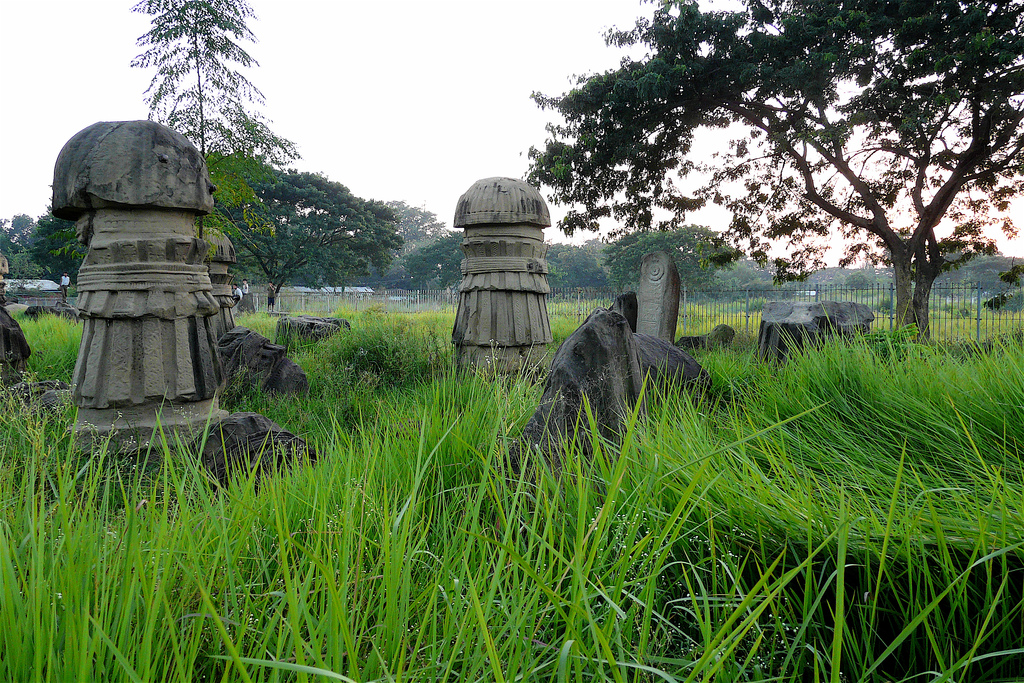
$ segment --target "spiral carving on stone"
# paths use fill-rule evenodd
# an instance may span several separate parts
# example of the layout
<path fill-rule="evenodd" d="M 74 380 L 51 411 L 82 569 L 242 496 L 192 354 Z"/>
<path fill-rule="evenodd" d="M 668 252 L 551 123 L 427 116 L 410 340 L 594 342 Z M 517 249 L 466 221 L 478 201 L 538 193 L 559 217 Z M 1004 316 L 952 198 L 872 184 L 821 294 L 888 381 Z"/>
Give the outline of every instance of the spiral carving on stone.
<path fill-rule="evenodd" d="M 667 269 L 662 261 L 658 260 L 654 260 L 649 265 L 646 275 L 647 280 L 652 283 L 658 283 L 666 277 Z"/>

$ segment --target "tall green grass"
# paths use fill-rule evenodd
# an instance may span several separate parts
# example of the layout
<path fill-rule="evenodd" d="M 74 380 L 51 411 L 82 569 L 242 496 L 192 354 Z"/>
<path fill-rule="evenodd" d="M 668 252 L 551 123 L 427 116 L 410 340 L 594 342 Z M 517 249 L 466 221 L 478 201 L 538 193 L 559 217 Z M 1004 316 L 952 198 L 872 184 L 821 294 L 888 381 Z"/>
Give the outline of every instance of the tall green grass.
<path fill-rule="evenodd" d="M 759 365 L 750 351 L 712 351 L 700 358 L 712 375 L 712 388 L 700 402 L 677 390 L 652 391 L 646 417 L 632 416 L 622 445 L 595 440 L 592 460 L 569 451 L 557 475 L 538 460 L 535 470 L 516 478 L 503 466 L 507 450 L 536 406 L 541 387 L 524 381 L 454 373 L 446 340 L 450 318 L 352 314 L 353 331 L 292 350 L 312 380 L 309 396 L 285 400 L 249 395 L 225 396 L 228 410 L 255 409 L 315 441 L 322 456 L 316 466 L 254 482 L 241 477 L 225 492 L 211 485 L 187 447 L 169 451 L 155 470 L 103 451 L 80 455 L 67 432 L 75 409 L 57 415 L 30 411 L 6 398 L 0 409 L 0 678 L 14 680 L 389 680 L 510 681 L 1011 680 L 1024 669 L 1024 469 L 1024 349 L 1010 345 L 988 356 L 958 357 L 930 347 L 883 355 L 857 343 L 800 355 L 783 367 Z M 68 342 L 50 352 L 47 339 L 74 339 L 74 325 L 22 322 L 41 366 L 68 380 L 74 357 Z M 273 318 L 243 321 L 271 338 Z"/>

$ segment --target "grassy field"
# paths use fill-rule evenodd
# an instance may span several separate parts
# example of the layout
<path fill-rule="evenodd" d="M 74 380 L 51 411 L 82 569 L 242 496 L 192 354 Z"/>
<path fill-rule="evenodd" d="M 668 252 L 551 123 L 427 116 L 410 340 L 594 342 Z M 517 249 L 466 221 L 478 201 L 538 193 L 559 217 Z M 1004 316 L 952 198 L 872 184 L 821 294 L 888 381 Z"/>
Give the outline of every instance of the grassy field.
<path fill-rule="evenodd" d="M 539 464 L 535 480 L 511 479 L 502 468 L 503 457 L 536 406 L 541 385 L 452 372 L 449 314 L 402 315 L 349 311 L 351 332 L 291 350 L 311 378 L 308 397 L 281 399 L 228 391 L 221 400 L 225 409 L 259 411 L 315 443 L 322 456 L 315 467 L 217 491 L 185 447 L 168 453 L 159 467 L 101 452 L 78 454 L 67 431 L 75 412 L 32 413 L 5 397 L 0 417 L 0 680 L 223 681 L 595 681 L 997 681 L 1020 680 L 1024 663 L 1024 347 L 1009 345 L 984 354 L 917 345 L 888 334 L 803 355 L 780 369 L 756 363 L 749 337 L 737 349 L 700 354 L 714 381 L 701 401 L 676 390 L 650 396 L 648 415 L 634 418 L 621 446 L 597 442 L 592 461 L 569 454 L 558 478 Z M 60 319 L 20 320 L 34 351 L 29 368 L 40 379 L 70 379 L 81 329 Z M 256 315 L 241 322 L 271 337 L 275 319 Z M 575 320 L 555 318 L 556 342 L 571 334 Z"/>

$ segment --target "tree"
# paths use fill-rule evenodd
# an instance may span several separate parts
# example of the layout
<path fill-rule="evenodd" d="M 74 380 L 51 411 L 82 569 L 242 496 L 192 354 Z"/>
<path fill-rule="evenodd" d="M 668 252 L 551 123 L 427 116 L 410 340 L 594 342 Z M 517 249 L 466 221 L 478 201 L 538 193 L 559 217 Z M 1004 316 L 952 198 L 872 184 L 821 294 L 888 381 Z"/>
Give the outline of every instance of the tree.
<path fill-rule="evenodd" d="M 666 251 L 672 255 L 680 277 L 680 284 L 690 289 L 698 289 L 710 286 L 719 262 L 728 261 L 721 256 L 734 256 L 735 252 L 723 247 L 713 232 L 703 226 L 688 226 L 668 231 L 643 231 L 625 234 L 608 244 L 605 251 L 605 263 L 610 272 L 612 281 L 616 287 L 623 289 L 635 286 L 639 279 L 642 261 L 647 254 L 658 251 Z"/>
<path fill-rule="evenodd" d="M 86 254 L 86 248 L 78 242 L 74 221 L 57 218 L 49 213 L 35 220 L 33 231 L 29 238 L 27 250 L 35 264 L 40 268 L 42 273 L 56 280 L 66 271 L 74 283 L 77 279 L 78 271 Z"/>
<path fill-rule="evenodd" d="M 294 144 L 272 132 L 264 118 L 247 110 L 249 105 L 264 105 L 264 95 L 238 70 L 259 65 L 240 45 L 244 42 L 256 43 L 256 39 L 245 23 L 256 15 L 245 0 L 141 0 L 131 11 L 153 16 L 151 29 L 138 39 L 138 45 L 146 49 L 131 62 L 132 67 L 157 68 L 145 95 L 151 117 L 176 130 L 197 144 L 207 162 L 213 183 L 218 187 L 217 201 L 224 206 L 235 207 L 252 202 L 255 198 L 250 183 L 258 179 L 267 180 L 270 166 L 280 166 L 299 157 Z M 233 226 L 223 224 L 222 214 L 214 214 L 213 223 L 230 230 Z"/>
<path fill-rule="evenodd" d="M 592 240 L 581 246 L 562 243 L 549 244 L 546 258 L 549 270 L 548 279 L 550 286 L 558 288 L 592 288 L 605 287 L 609 285 L 608 275 L 598 258 L 601 252 L 600 243 L 596 240 Z"/>
<path fill-rule="evenodd" d="M 937 275 L 995 247 L 982 229 L 996 225 L 1012 236 L 1016 229 L 1008 215 L 1009 200 L 1024 188 L 1024 95 L 1024 3 L 1001 1 L 966 3 L 959 0 L 748 0 L 744 12 L 701 11 L 696 2 L 665 0 L 650 19 L 641 19 L 632 30 L 610 32 L 609 44 L 645 47 L 650 56 L 638 61 L 626 59 L 617 70 L 580 79 L 577 88 L 560 97 L 533 96 L 541 107 L 561 113 L 566 123 L 548 126 L 551 136 L 543 150 L 532 149 L 532 180 L 553 187 L 556 202 L 580 204 L 564 218 L 562 230 L 593 229 L 602 218 L 614 216 L 629 230 L 677 226 L 687 212 L 710 200 L 732 210 L 728 236 L 762 262 L 768 259 L 768 239 L 789 238 L 793 249 L 786 259 L 775 259 L 777 279 L 795 279 L 822 265 L 823 239 L 837 231 L 848 241 L 843 266 L 865 255 L 874 262 L 889 261 L 895 272 L 898 318 L 927 332 L 929 291 Z M 735 138 L 709 163 L 697 163 L 690 152 L 697 132 L 726 129 Z M 701 176 L 697 190 L 685 197 L 673 182 L 694 172 Z M 951 236 L 940 239 L 935 230 L 944 219 L 954 224 Z"/>
<path fill-rule="evenodd" d="M 387 204 L 396 214 L 398 221 L 397 233 L 403 238 L 402 253 L 408 254 L 418 247 L 448 235 L 449 232 L 444 222 L 440 220 L 436 214 L 425 209 L 411 206 L 402 200 L 388 201 Z"/>
<path fill-rule="evenodd" d="M 445 289 L 460 282 L 462 278 L 461 265 L 463 257 L 461 246 L 463 239 L 463 231 L 453 232 L 446 230 L 446 234 L 416 249 L 404 258 L 405 268 L 410 278 L 412 286 L 416 288 L 432 288 Z"/>
<path fill-rule="evenodd" d="M 229 211 L 228 218 L 240 221 L 240 213 L 246 213 L 260 229 L 240 231 L 237 246 L 250 255 L 261 272 L 278 288 L 299 275 L 310 286 L 343 285 L 351 277 L 366 273 L 371 264 L 379 270 L 386 268 L 392 257 L 392 250 L 401 247 L 401 239 L 395 232 L 396 216 L 383 202 L 362 199 L 353 195 L 348 188 L 321 175 L 288 171 L 274 171 L 272 182 L 256 182 L 252 187 L 261 203 L 241 206 Z"/>

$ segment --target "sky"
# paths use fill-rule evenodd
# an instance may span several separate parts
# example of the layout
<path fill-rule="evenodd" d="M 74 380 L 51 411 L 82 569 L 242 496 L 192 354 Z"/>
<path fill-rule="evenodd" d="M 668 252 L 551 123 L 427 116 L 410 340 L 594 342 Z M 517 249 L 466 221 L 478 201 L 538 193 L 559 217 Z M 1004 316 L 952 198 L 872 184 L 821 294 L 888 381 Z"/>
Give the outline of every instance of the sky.
<path fill-rule="evenodd" d="M 458 197 L 478 179 L 493 176 L 522 177 L 527 169 L 529 147 L 543 147 L 552 113 L 539 110 L 530 93 L 560 94 L 573 87 L 575 76 L 615 69 L 624 53 L 603 43 L 609 27 L 631 28 L 638 17 L 652 14 L 653 4 L 629 0 L 249 0 L 258 18 L 248 23 L 259 42 L 245 47 L 261 65 L 245 73 L 267 98 L 263 113 L 276 133 L 295 142 L 302 157 L 291 165 L 299 170 L 321 173 L 365 198 L 402 201 L 433 212 L 450 225 Z M 150 17 L 132 12 L 133 0 L 0 0 L 0 218 L 44 215 L 50 200 L 53 166 L 61 147 L 78 131 L 98 121 L 145 119 L 149 114 L 143 98 L 153 71 L 129 67 L 132 59 L 142 51 L 135 41 L 149 29 Z M 691 216 L 692 222 L 723 230 L 729 215 L 712 208 Z M 1003 252 L 1024 255 L 1024 238 L 998 243 Z M 711 131 L 700 141 L 710 150 L 719 142 Z M 548 239 L 564 239 L 555 227 L 545 231 Z M 555 221 L 565 210 L 549 203 Z"/>

